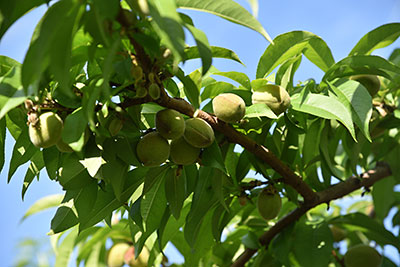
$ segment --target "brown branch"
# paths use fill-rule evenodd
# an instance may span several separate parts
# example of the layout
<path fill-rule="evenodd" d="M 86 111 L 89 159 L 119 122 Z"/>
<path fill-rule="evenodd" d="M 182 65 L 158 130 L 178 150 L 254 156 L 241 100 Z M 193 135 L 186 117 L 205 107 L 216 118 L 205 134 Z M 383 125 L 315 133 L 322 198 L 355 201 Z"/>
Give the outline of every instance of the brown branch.
<path fill-rule="evenodd" d="M 277 157 L 265 147 L 256 143 L 255 141 L 243 134 L 238 132 L 230 125 L 220 120 L 206 112 L 199 110 L 196 116 L 205 120 L 216 130 L 224 134 L 230 142 L 239 144 L 247 150 L 268 164 L 278 173 L 282 176 L 283 182 L 293 187 L 299 194 L 303 196 L 305 202 L 311 202 L 316 201 L 318 195 L 303 181 L 301 177 L 297 175 Z M 161 97 L 157 102 L 158 104 L 167 108 L 171 108 L 176 110 L 191 117 L 194 117 L 195 108 L 183 99 L 173 98 L 170 97 L 163 91 Z"/>
<path fill-rule="evenodd" d="M 363 187 L 369 187 L 380 180 L 391 175 L 390 167 L 387 163 L 378 162 L 375 168 L 360 175 L 360 177 L 352 177 L 343 182 L 341 182 L 327 189 L 317 193 L 318 197 L 315 201 L 306 203 L 297 208 L 280 220 L 259 238 L 260 243 L 264 246 L 267 247 L 274 237 L 286 227 L 293 223 L 297 220 L 309 210 L 323 203 L 328 203 L 333 200 L 340 198 L 354 191 Z M 241 267 L 258 251 L 256 250 L 247 248 L 235 261 L 232 265 L 232 267 Z"/>

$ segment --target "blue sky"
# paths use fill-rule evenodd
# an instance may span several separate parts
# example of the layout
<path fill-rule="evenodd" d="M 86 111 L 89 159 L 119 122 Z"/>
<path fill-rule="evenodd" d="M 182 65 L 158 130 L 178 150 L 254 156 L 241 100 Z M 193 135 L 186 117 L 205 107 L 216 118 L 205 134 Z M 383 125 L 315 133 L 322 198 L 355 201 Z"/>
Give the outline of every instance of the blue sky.
<path fill-rule="evenodd" d="M 367 32 L 383 24 L 391 22 L 400 22 L 400 1 L 396 0 L 348 0 L 328 1 L 308 0 L 304 1 L 292 0 L 270 1 L 260 0 L 259 13 L 258 18 L 272 38 L 289 31 L 298 30 L 310 31 L 324 39 L 330 48 L 336 61 L 346 56 L 359 39 Z M 34 182 L 26 194 L 24 203 L 21 199 L 21 187 L 27 166 L 21 167 L 11 182 L 7 185 L 7 161 L 5 167 L 0 175 L 0 212 L 2 220 L 0 222 L 0 265 L 6 267 L 12 266 L 17 252 L 15 246 L 19 240 L 26 237 L 43 238 L 49 230 L 49 224 L 55 210 L 46 212 L 29 218 L 20 225 L 20 219 L 31 204 L 38 199 L 49 194 L 62 192 L 57 183 L 50 181 L 45 173 L 41 174 L 40 182 Z M 259 34 L 247 28 L 226 21 L 212 15 L 187 10 L 183 11 L 193 17 L 195 25 L 206 33 L 211 45 L 221 46 L 234 50 L 247 67 L 230 61 L 219 59 L 214 61 L 216 67 L 222 71 L 238 71 L 245 72 L 250 78 L 254 79 L 258 60 L 269 43 Z M 17 22 L 6 34 L 0 42 L 0 54 L 8 56 L 22 62 L 27 49 L 34 27 L 45 11 L 44 6 L 29 13 Z M 318 81 L 322 76 L 322 72 L 304 59 L 295 77 L 295 81 L 314 78 Z M 393 49 L 400 46 L 398 41 L 388 48 L 377 50 L 374 54 L 387 57 Z M 193 70 L 199 67 L 199 62 L 195 60 L 186 62 L 184 67 L 188 71 Z M 11 156 L 13 141 L 9 135 L 6 147 L 7 160 Z M 246 1 L 237 1 L 247 8 L 249 7 Z"/>

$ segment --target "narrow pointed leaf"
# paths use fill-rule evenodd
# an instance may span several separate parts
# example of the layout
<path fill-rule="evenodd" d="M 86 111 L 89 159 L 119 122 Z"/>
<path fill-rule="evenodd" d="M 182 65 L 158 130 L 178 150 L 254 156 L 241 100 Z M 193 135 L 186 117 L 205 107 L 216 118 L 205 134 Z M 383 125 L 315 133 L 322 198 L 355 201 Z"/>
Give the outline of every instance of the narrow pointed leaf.
<path fill-rule="evenodd" d="M 359 41 L 349 54 L 350 55 L 363 55 L 361 54 L 367 55 L 371 54 L 374 50 L 385 47 L 391 44 L 399 38 L 400 34 L 400 23 L 391 23 L 380 26 L 364 35 Z"/>
<path fill-rule="evenodd" d="M 222 0 L 218 1 L 210 0 L 176 0 L 177 7 L 185 9 L 191 9 L 206 12 L 217 15 L 232 22 L 239 24 L 254 30 L 261 34 L 265 39 L 272 43 L 273 41 L 257 19 L 248 12 L 247 10 L 237 3 L 231 0 Z"/>

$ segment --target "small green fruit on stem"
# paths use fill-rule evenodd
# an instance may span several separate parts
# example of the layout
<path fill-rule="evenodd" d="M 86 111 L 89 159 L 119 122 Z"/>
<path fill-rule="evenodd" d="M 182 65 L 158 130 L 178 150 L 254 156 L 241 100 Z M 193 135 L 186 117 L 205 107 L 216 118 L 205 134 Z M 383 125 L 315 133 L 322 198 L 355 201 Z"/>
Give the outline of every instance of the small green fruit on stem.
<path fill-rule="evenodd" d="M 240 120 L 244 117 L 245 113 L 245 103 L 243 99 L 239 96 L 235 94 L 231 93 L 224 93 L 215 97 L 212 101 L 213 110 L 215 115 L 221 120 L 228 123 L 232 123 L 236 122 Z"/>
<path fill-rule="evenodd" d="M 267 84 L 257 89 L 259 90 L 253 92 L 252 97 L 252 104 L 262 103 L 266 104 L 277 116 L 286 111 L 290 104 L 290 97 L 287 91 L 282 86 L 270 84 Z"/>
<path fill-rule="evenodd" d="M 148 91 L 148 92 L 150 96 L 153 100 L 158 100 L 156 99 L 160 98 L 160 87 L 155 83 L 153 83 L 149 86 Z"/>
<path fill-rule="evenodd" d="M 185 140 L 191 145 L 198 148 L 204 148 L 209 146 L 213 143 L 215 139 L 214 132 L 211 126 L 204 120 L 200 118 L 192 118 L 187 120 L 186 119 L 186 123 L 184 135 Z"/>
<path fill-rule="evenodd" d="M 148 249 L 145 247 L 144 246 L 141 252 L 138 256 L 139 257 L 135 258 L 135 249 L 132 245 L 125 254 L 125 263 L 127 264 L 131 267 L 147 267 L 148 265 L 148 259 L 150 255 Z"/>
<path fill-rule="evenodd" d="M 382 257 L 381 256 L 375 249 L 367 245 L 362 244 L 358 244 L 348 249 L 345 255 L 344 256 L 344 262 L 346 267 L 377 267 L 381 266 Z"/>
<path fill-rule="evenodd" d="M 128 243 L 117 243 L 112 246 L 108 252 L 107 257 L 107 266 L 110 267 L 121 267 L 123 266 L 125 262 L 124 261 L 125 254 L 128 250 L 130 246 Z"/>
<path fill-rule="evenodd" d="M 63 126 L 63 122 L 61 118 L 55 113 L 51 112 L 47 112 L 40 115 L 35 123 L 31 123 L 29 126 L 29 136 L 31 141 L 36 147 L 47 148 L 52 146 L 56 144 L 61 137 Z"/>
<path fill-rule="evenodd" d="M 374 75 L 370 75 L 364 74 L 362 75 L 355 75 L 350 77 L 351 80 L 353 80 L 357 81 L 363 85 L 368 91 L 372 97 L 373 97 L 377 94 L 380 89 L 381 84 L 379 79 L 378 76 Z"/>
<path fill-rule="evenodd" d="M 158 166 L 163 163 L 168 159 L 170 152 L 170 147 L 168 141 L 161 136 L 158 132 L 151 132 L 142 137 L 142 139 L 138 142 L 136 150 L 139 161 L 145 166 L 149 166 L 150 167 L 154 166 Z"/>
<path fill-rule="evenodd" d="M 191 145 L 186 141 L 184 137 L 174 140 L 172 140 L 170 150 L 170 155 L 171 159 L 175 164 L 182 165 L 189 165 L 195 163 L 199 156 L 200 152 L 200 148 L 197 148 Z"/>
<path fill-rule="evenodd" d="M 279 213 L 281 209 L 282 203 L 281 197 L 280 196 L 276 189 L 272 186 L 269 186 L 265 188 L 260 192 L 257 202 L 257 207 L 260 214 L 264 219 L 269 220 L 270 220 L 276 217 Z"/>
<path fill-rule="evenodd" d="M 171 139 L 172 140 L 180 138 L 184 134 L 185 128 L 185 122 L 183 117 L 178 111 L 171 109 L 165 109 L 157 112 L 155 118 L 155 123 L 156 129 L 160 135 L 167 139 Z"/>

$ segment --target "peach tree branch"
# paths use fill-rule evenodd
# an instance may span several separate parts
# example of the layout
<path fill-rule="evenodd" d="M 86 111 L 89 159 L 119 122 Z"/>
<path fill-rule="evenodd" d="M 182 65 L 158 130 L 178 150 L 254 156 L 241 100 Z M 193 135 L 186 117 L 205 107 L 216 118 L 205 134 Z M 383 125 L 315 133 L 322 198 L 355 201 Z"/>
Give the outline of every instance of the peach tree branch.
<path fill-rule="evenodd" d="M 346 180 L 317 193 L 318 197 L 315 201 L 306 203 L 306 202 L 288 214 L 280 220 L 267 231 L 259 238 L 260 243 L 265 247 L 267 247 L 276 235 L 289 225 L 296 221 L 309 210 L 321 204 L 329 204 L 329 202 L 347 195 L 354 191 L 363 187 L 368 188 L 378 181 L 391 175 L 391 170 L 389 165 L 382 162 L 378 162 L 375 168 L 364 173 L 359 176 L 354 176 Z M 247 248 L 235 261 L 232 265 L 232 267 L 239 267 L 244 266 L 244 264 L 258 251 L 253 249 Z"/>

